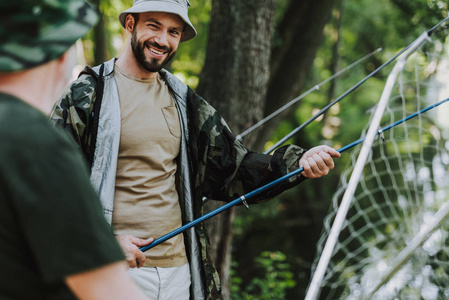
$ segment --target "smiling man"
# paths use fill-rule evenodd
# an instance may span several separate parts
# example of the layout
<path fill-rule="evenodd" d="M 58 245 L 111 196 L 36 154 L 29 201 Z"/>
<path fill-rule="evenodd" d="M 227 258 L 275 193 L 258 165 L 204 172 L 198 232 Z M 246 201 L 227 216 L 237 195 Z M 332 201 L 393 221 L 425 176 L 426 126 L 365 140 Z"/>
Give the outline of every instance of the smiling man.
<path fill-rule="evenodd" d="M 145 12 L 140 15 L 136 13 L 131 15 L 127 15 L 124 26 L 132 30 L 131 41 L 131 49 L 134 55 L 134 58 L 131 63 L 137 63 L 135 72 L 139 69 L 143 69 L 143 76 L 148 76 L 148 71 L 156 77 L 157 72 L 171 60 L 174 56 L 182 35 L 184 26 L 184 21 L 176 15 L 172 14 L 154 12 L 154 13 Z M 118 63 L 124 66 L 126 65 L 125 60 L 130 55 L 124 55 L 122 60 L 119 59 Z M 161 34 L 157 33 L 161 30 L 167 31 Z M 139 23 L 140 18 L 143 20 Z M 138 31 L 140 36 L 137 36 Z"/>
<path fill-rule="evenodd" d="M 334 166 L 333 157 L 340 157 L 339 153 L 328 146 L 319 146 L 306 151 L 295 145 L 282 146 L 271 156 L 250 151 L 237 141 L 224 121 L 214 109 L 191 89 L 163 68 L 174 56 L 179 44 L 194 37 L 196 32 L 188 17 L 188 0 L 135 0 L 132 7 L 120 14 L 119 21 L 129 34 L 126 47 L 122 55 L 91 69 L 86 69 L 70 87 L 55 108 L 52 117 L 54 123 L 68 132 L 80 146 L 91 166 L 91 182 L 100 195 L 105 217 L 112 225 L 117 238 L 127 257 L 131 275 L 150 298 L 159 299 L 221 299 L 219 279 L 211 259 L 206 231 L 201 224 L 143 253 L 138 248 L 150 243 L 149 238 L 157 238 L 202 215 L 202 197 L 226 201 L 231 200 L 303 166 L 305 171 L 301 175 L 310 178 L 317 178 L 327 174 Z M 303 177 L 299 177 L 251 201 L 257 202 L 274 196 L 300 182 Z"/>

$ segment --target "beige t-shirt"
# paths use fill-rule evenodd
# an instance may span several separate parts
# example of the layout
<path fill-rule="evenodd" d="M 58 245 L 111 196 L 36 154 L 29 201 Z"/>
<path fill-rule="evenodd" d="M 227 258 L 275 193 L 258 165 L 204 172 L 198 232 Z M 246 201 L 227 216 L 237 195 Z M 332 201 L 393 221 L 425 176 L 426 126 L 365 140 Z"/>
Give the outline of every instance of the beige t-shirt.
<path fill-rule="evenodd" d="M 116 235 L 128 234 L 141 238 L 153 237 L 157 238 L 181 226 L 181 213 L 175 181 L 177 166 L 176 159 L 180 149 L 181 130 L 177 111 L 168 88 L 159 75 L 154 79 L 141 79 L 135 78 L 123 72 L 116 65 L 114 75 L 117 83 L 121 110 L 121 131 L 116 180 L 114 206 L 112 224 Z M 171 267 L 180 266 L 187 263 L 182 233 L 157 246 L 145 252 L 147 259 L 144 266 L 151 267 Z"/>

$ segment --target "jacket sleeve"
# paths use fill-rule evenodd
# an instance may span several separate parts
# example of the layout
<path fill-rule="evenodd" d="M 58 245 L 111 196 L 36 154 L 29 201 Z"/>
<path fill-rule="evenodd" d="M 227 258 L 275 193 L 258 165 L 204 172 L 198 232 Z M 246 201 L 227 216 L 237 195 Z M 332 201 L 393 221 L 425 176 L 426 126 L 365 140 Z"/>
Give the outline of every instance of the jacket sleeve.
<path fill-rule="evenodd" d="M 80 146 L 85 155 L 88 143 L 87 128 L 89 124 L 89 116 L 91 112 L 93 99 L 95 98 L 95 92 L 96 82 L 90 75 L 82 75 L 75 81 L 70 84 L 63 95 L 55 105 L 52 112 L 50 119 L 53 125 L 62 129 L 70 136 L 71 136 L 78 146 Z"/>
<path fill-rule="evenodd" d="M 231 201 L 288 173 L 298 169 L 298 161 L 305 150 L 295 145 L 289 145 L 279 148 L 271 156 L 252 151 L 241 144 L 231 132 L 223 118 L 205 101 L 191 90 L 190 95 L 197 116 L 189 116 L 190 126 L 190 132 L 194 132 L 194 137 L 196 148 L 192 152 L 198 155 L 193 159 L 198 161 L 196 173 L 197 172 L 196 187 L 203 191 L 203 196 L 217 200 Z M 303 180 L 302 176 L 296 176 L 260 195 L 248 200 L 248 203 L 254 203 L 271 198 Z"/>

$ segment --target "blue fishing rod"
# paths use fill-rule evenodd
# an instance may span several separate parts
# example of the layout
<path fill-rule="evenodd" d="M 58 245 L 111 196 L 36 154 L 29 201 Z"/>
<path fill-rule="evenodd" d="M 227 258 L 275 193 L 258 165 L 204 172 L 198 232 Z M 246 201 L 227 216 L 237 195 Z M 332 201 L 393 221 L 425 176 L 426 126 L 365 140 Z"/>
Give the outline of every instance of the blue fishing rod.
<path fill-rule="evenodd" d="M 247 201 L 248 200 L 293 177 L 298 175 L 305 170 L 302 166 L 300 168 L 273 181 L 242 196 L 198 218 L 168 233 L 161 237 L 156 239 L 150 244 L 139 249 L 143 252 L 146 251 L 183 232 L 198 224 L 203 222 L 224 211 L 234 206 L 241 204 L 248 208 L 249 207 Z M 377 135 L 379 135 L 386 131 L 432 109 L 448 101 L 449 101 L 449 97 L 447 99 L 440 101 L 406 117 L 387 126 L 377 131 Z M 362 143 L 366 138 L 361 138 L 337 150 L 340 153 L 348 150 Z"/>

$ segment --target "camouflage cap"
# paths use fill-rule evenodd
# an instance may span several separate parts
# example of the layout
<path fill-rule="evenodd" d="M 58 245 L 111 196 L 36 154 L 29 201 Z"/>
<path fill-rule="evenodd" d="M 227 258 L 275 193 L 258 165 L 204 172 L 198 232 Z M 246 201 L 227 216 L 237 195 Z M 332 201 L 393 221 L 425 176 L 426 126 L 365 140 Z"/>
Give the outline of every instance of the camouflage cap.
<path fill-rule="evenodd" d="M 0 5 L 0 71 L 7 72 L 25 70 L 46 63 L 59 57 L 95 24 L 98 17 L 94 9 L 84 0 L 1 0 Z"/>

